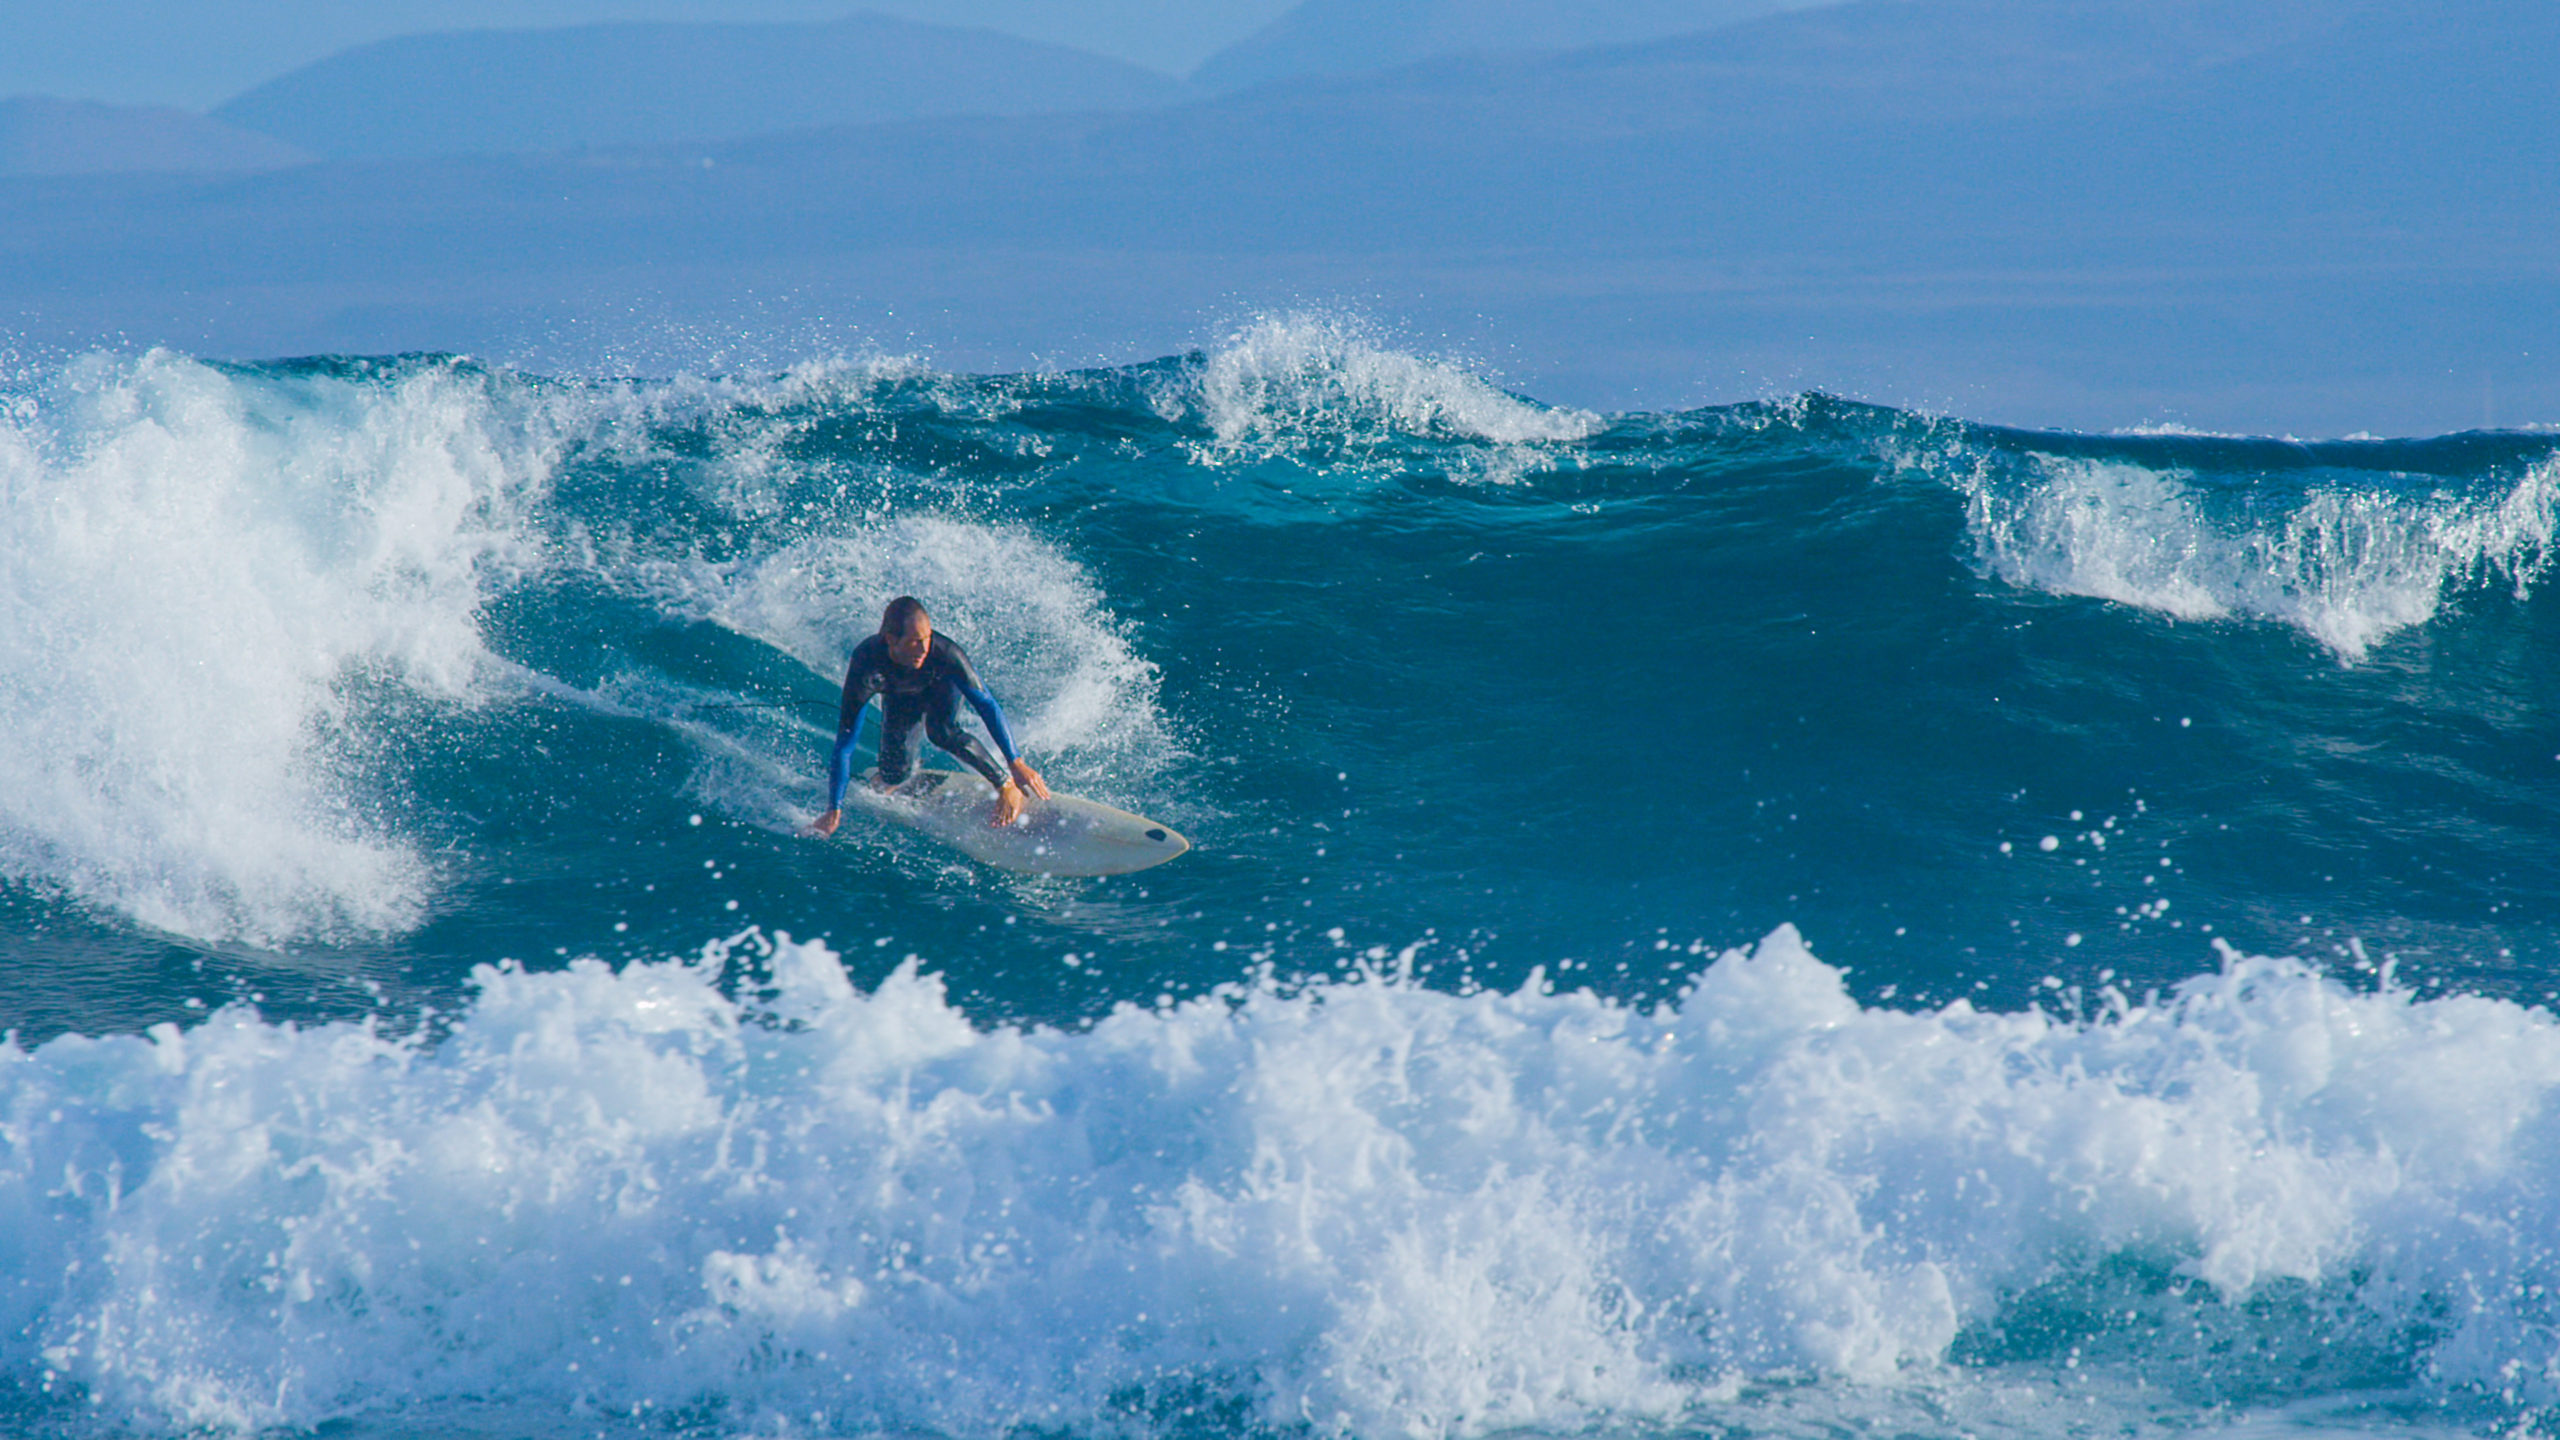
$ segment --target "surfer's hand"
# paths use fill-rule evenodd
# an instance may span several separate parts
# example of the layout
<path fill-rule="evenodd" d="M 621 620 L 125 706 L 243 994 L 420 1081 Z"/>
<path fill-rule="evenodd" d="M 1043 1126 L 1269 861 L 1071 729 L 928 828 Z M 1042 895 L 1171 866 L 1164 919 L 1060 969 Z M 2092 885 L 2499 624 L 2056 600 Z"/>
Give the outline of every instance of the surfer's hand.
<path fill-rule="evenodd" d="M 818 816 L 809 827 L 811 833 L 818 837 L 823 838 L 831 836 L 840 823 L 841 814 L 840 810 L 832 809 Z"/>
<path fill-rule="evenodd" d="M 1022 788 L 1009 779 L 998 792 L 991 824 L 999 828 L 1009 825 L 1021 816 L 1026 803 Z"/>
<path fill-rule="evenodd" d="M 1040 774 L 1027 761 L 1017 758 L 1011 762 L 1011 771 L 1014 778 L 1029 795 L 1043 799 L 1051 797 L 1049 790 Z"/>

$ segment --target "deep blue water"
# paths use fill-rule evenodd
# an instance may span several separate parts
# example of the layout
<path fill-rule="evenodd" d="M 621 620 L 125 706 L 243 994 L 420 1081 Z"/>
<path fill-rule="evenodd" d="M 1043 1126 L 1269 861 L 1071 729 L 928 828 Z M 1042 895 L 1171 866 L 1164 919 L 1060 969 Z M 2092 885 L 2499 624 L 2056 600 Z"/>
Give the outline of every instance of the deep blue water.
<path fill-rule="evenodd" d="M 1560 411 L 1325 321 L 1268 320 L 1200 353 L 1120 370 L 973 378 L 882 360 L 726 379 L 567 381 L 434 356 L 235 365 L 104 353 L 19 378 L 0 398 L 0 946 L 0 1408 L 19 1431 L 420 1434 L 2104 1433 L 2221 1427 L 2509 1430 L 2560 1414 L 2559 1218 L 2560 760 L 2552 602 L 2539 589 L 2560 507 L 2560 436 L 2516 431 L 2401 440 L 2027 433 L 1807 396 L 1657 416 Z M 1020 879 L 858 817 L 834 843 L 809 840 L 843 655 L 893 594 L 917 593 L 972 654 L 1051 782 L 1174 822 L 1198 848 L 1163 869 L 1111 880 Z"/>

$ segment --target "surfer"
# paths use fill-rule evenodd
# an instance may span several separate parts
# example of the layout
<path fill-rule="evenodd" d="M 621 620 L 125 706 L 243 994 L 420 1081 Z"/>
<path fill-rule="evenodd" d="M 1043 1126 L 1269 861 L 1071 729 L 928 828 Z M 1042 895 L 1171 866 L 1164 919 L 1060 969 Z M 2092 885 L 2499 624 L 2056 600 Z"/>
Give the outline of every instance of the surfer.
<path fill-rule="evenodd" d="M 963 761 L 998 790 L 993 825 L 1007 825 L 1021 815 L 1028 795 L 1046 799 L 1050 793 L 1039 773 L 1019 756 L 999 705 L 981 683 L 959 644 L 934 630 L 924 605 L 912 596 L 900 596 L 886 607 L 879 630 L 854 649 L 843 686 L 837 735 L 830 763 L 828 807 L 811 826 L 816 836 L 830 836 L 840 823 L 842 801 L 851 781 L 854 749 L 867 703 L 877 695 L 884 713 L 876 787 L 887 790 L 908 779 L 914 767 L 914 735 L 920 723 L 932 744 Z M 1004 755 L 1010 774 L 999 768 L 983 746 L 957 724 L 957 703 L 966 698 Z"/>

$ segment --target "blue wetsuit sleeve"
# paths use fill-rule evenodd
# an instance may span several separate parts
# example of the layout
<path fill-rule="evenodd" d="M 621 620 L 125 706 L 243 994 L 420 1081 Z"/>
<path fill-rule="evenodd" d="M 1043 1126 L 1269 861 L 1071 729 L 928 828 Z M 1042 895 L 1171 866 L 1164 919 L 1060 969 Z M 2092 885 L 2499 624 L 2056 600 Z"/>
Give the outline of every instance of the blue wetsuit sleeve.
<path fill-rule="evenodd" d="M 1009 765 L 1019 760 L 1019 754 L 999 705 L 980 680 L 965 653 L 957 644 L 938 634 L 934 641 L 944 662 L 948 666 L 947 675 L 956 692 L 968 701 L 983 723 Z"/>
<path fill-rule="evenodd" d="M 862 725 L 865 708 L 875 692 L 868 678 L 877 665 L 877 637 L 872 637 L 856 647 L 849 662 L 840 698 L 839 727 L 829 766 L 828 810 L 839 810 L 852 777 L 855 747 Z"/>
<path fill-rule="evenodd" d="M 840 729 L 830 760 L 828 803 L 827 808 L 831 811 L 840 810 L 852 778 L 856 745 L 861 728 L 864 711 L 856 710 L 850 724 Z"/>
<path fill-rule="evenodd" d="M 956 682 L 960 694 L 970 703 L 1009 764 L 1018 760 L 1019 753 L 1000 707 L 990 692 L 980 686 Z"/>

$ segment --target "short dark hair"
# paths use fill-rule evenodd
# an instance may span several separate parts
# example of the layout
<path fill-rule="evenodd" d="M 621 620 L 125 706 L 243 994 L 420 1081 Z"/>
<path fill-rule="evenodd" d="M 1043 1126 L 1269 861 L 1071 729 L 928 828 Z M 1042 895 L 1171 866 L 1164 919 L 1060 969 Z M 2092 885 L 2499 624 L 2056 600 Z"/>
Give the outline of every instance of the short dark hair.
<path fill-rule="evenodd" d="M 880 630 L 883 635 L 901 633 L 912 628 L 916 621 L 923 620 L 930 624 L 930 617 L 921 601 L 912 596 L 900 596 L 889 602 L 883 613 Z"/>

